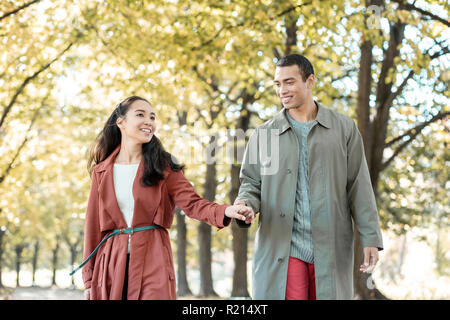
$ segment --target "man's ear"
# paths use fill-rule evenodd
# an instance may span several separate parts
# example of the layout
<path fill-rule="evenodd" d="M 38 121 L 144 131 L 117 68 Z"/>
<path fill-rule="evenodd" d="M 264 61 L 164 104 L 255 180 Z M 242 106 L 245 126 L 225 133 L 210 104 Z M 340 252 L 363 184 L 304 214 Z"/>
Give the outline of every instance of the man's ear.
<path fill-rule="evenodd" d="M 315 81 L 315 78 L 313 74 L 311 74 L 306 81 L 307 83 L 307 87 L 308 89 L 312 89 L 314 85 Z"/>

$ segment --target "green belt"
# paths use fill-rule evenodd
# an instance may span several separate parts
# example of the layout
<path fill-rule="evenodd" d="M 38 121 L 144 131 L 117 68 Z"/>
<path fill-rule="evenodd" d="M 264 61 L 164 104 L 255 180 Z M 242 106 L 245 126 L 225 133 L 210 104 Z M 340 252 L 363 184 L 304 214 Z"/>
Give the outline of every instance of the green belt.
<path fill-rule="evenodd" d="M 87 258 L 75 269 L 70 273 L 70 277 L 71 276 L 85 265 L 95 254 L 104 242 L 110 238 L 110 237 L 121 234 L 132 234 L 135 232 L 152 229 L 162 228 L 161 226 L 157 225 L 149 225 L 151 226 L 146 226 L 142 227 L 132 228 L 116 229 L 102 240 Z"/>

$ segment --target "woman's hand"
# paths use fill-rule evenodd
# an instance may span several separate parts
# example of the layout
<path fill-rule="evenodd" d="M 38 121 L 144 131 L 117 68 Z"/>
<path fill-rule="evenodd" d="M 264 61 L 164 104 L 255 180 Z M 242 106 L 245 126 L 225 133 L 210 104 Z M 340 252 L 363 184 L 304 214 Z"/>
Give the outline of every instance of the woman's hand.
<path fill-rule="evenodd" d="M 225 215 L 230 218 L 234 218 L 240 220 L 245 221 L 245 223 L 249 224 L 254 222 L 254 217 L 255 215 L 252 208 L 248 207 L 244 205 L 234 205 L 227 207 L 225 211 Z"/>
<path fill-rule="evenodd" d="M 90 300 L 90 293 L 91 289 L 89 288 L 90 289 L 85 289 L 84 292 L 84 296 L 85 300 Z"/>

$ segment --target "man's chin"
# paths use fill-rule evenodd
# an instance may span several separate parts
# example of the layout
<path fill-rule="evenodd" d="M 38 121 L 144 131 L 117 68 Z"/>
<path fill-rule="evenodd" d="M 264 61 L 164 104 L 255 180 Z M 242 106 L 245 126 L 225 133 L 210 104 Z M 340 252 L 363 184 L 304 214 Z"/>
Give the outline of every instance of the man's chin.
<path fill-rule="evenodd" d="M 284 108 L 288 110 L 291 109 L 296 109 L 300 106 L 296 105 L 283 105 Z"/>

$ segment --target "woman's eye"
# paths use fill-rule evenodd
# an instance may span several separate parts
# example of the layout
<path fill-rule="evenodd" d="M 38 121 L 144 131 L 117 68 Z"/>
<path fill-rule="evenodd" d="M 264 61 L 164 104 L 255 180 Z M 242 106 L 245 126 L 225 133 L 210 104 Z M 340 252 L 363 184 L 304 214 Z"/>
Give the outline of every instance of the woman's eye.
<path fill-rule="evenodd" d="M 141 113 L 137 114 L 137 116 L 142 117 L 143 115 L 144 114 Z"/>
<path fill-rule="evenodd" d="M 149 118 L 152 120 L 155 120 L 155 117 L 153 116 Z"/>

